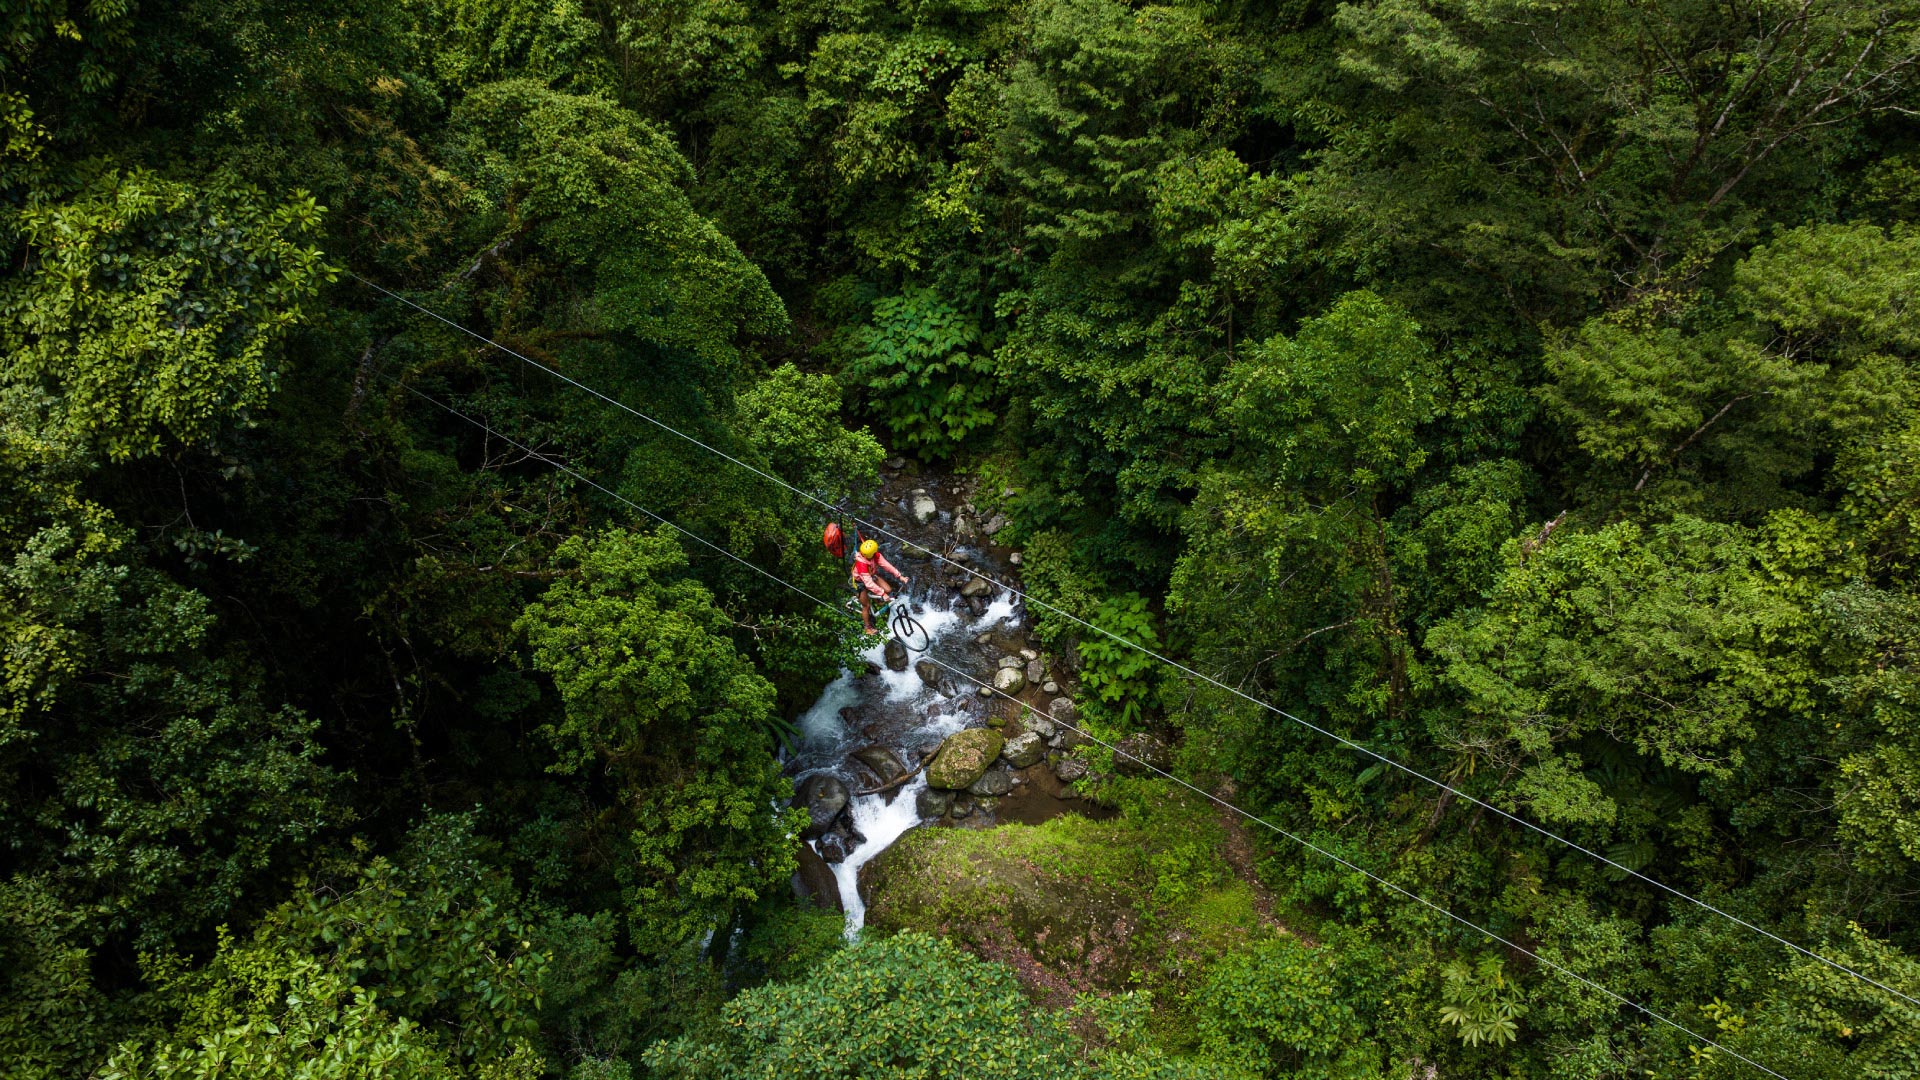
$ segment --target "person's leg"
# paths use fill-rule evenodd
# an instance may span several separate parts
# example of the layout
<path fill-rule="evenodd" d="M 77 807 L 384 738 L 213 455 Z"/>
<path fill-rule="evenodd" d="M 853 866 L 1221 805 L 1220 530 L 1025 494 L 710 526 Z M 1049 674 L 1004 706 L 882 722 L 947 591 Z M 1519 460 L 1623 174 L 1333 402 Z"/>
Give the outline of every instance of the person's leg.
<path fill-rule="evenodd" d="M 870 594 L 866 588 L 859 588 L 862 618 L 866 635 L 873 635 L 877 633 L 873 623 Z"/>

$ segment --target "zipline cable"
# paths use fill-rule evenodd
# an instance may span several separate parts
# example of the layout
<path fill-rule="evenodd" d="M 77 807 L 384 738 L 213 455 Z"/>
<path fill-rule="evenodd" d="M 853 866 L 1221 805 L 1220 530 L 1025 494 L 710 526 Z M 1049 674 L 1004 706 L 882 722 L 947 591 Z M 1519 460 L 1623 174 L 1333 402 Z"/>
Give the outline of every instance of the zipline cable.
<path fill-rule="evenodd" d="M 1065 728 L 1218 805 L 1427 908 L 1605 996 L 1778 1080 L 1790 1078 L 1724 1045 L 1561 964 L 1512 941 L 1392 881 L 1142 759 L 1070 723 L 1044 715 L 1049 723 Z M 386 375 L 390 381 L 435 406 L 622 503 L 657 522 L 823 607 L 829 614 L 857 621 L 857 617 L 778 575 L 602 485 L 587 476 L 398 379 Z M 975 676 L 930 656 L 924 658 L 941 669 L 1011 701 L 1023 710 L 1042 716 L 1035 708 Z"/>
<path fill-rule="evenodd" d="M 1039 607 L 1201 681 L 1435 787 L 1547 839 L 1560 843 L 1624 874 L 1780 944 L 1804 956 L 1920 1008 L 1920 999 L 1628 866 L 1605 855 L 1411 767 L 1373 749 L 1196 670 L 1134 640 L 1108 630 L 930 549 L 922 549 L 935 559 L 1019 598 L 1023 603 Z M 823 499 L 614 398 L 551 367 L 522 354 L 349 270 L 344 272 L 358 282 L 595 397 L 623 411 L 816 504 L 835 516 L 846 512 Z M 873 522 L 849 514 L 850 520 L 902 545 L 921 546 Z"/>

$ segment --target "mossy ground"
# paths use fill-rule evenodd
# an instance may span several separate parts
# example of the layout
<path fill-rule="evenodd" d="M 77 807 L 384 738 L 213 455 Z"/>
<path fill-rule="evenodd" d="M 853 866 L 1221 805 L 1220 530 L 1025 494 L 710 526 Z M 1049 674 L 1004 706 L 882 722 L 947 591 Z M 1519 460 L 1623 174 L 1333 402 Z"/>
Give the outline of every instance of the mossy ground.
<path fill-rule="evenodd" d="M 1177 1042 L 1181 1005 L 1220 958 L 1270 936 L 1289 932 L 1268 913 L 1271 904 L 1257 883 L 1242 875 L 1249 860 L 1232 856 L 1235 845 L 1246 845 L 1214 806 L 1190 792 L 1154 780 L 1121 781 L 1111 794 L 1122 812 L 1106 821 L 1065 814 L 1037 825 L 1008 824 L 985 830 L 923 828 L 910 833 L 870 865 L 868 925 L 876 931 L 921 930 L 948 937 L 980 955 L 1010 964 L 1035 998 L 1065 1006 L 1077 995 L 1149 989 L 1167 1042 Z"/>

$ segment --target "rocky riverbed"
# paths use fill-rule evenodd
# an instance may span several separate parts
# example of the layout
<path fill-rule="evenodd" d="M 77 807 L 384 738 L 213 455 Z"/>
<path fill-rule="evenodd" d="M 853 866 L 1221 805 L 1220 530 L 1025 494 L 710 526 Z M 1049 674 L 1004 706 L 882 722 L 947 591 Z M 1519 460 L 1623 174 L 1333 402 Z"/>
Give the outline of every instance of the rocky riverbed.
<path fill-rule="evenodd" d="M 1078 736 L 1055 721 L 1074 721 L 1073 671 L 1029 639 L 1027 613 L 1012 594 L 932 556 L 934 552 L 1017 588 L 1020 554 L 993 541 L 1005 520 L 976 508 L 973 480 L 917 474 L 897 459 L 889 464 L 877 505 L 862 515 L 908 542 L 879 537 L 889 558 L 912 578 L 908 593 L 931 638 L 926 654 L 913 654 L 898 642 L 875 638 L 863 654 L 863 669 L 841 673 L 799 719 L 803 737 L 787 766 L 797 785 L 793 804 L 809 812 L 794 885 L 799 894 L 845 912 L 850 935 L 865 921 L 862 868 L 906 832 L 923 824 L 979 829 L 1007 820 L 1033 824 L 1070 811 L 1101 817 L 1106 813 L 1080 799 L 1071 785 L 1087 773 L 1077 755 Z"/>

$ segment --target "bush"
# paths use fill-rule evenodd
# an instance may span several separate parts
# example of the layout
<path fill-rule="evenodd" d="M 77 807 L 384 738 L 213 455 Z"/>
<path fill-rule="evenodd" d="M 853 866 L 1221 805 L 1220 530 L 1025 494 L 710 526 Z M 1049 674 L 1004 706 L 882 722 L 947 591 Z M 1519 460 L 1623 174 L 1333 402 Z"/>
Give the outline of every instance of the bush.
<path fill-rule="evenodd" d="M 860 334 L 859 351 L 846 369 L 847 378 L 869 394 L 872 407 L 898 440 L 928 458 L 946 458 L 972 433 L 994 422 L 991 359 L 969 351 L 980 342 L 977 327 L 929 289 L 912 289 L 874 303 L 872 321 Z"/>

